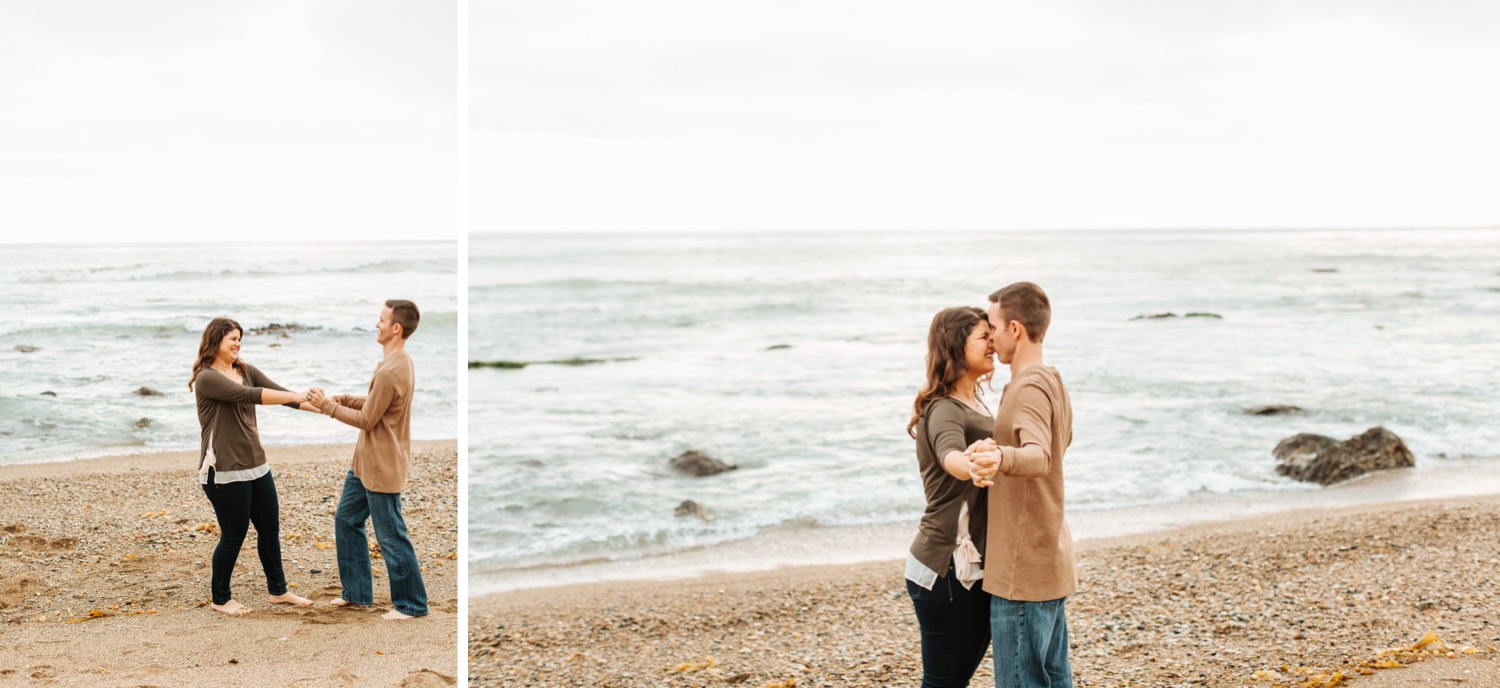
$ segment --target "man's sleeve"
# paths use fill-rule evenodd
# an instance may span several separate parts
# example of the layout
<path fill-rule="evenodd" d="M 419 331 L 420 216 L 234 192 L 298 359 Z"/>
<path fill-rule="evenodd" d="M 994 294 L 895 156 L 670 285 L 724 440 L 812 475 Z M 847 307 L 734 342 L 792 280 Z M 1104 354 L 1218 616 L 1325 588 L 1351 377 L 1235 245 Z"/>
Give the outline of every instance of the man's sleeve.
<path fill-rule="evenodd" d="M 1036 384 L 1026 384 L 1019 390 L 1013 423 L 1020 445 L 1015 447 L 1002 447 L 999 472 L 1008 476 L 1026 478 L 1044 477 L 1050 474 L 1052 467 L 1051 447 L 1052 443 L 1052 402 L 1042 387 Z"/>
<path fill-rule="evenodd" d="M 396 397 L 397 389 L 397 379 L 395 373 L 389 370 L 377 371 L 368 394 L 359 408 L 353 408 L 335 403 L 332 407 L 332 417 L 344 423 L 365 430 L 372 430 L 385 413 Z"/>
<path fill-rule="evenodd" d="M 215 371 L 203 370 L 199 374 L 194 382 L 194 391 L 203 397 L 217 401 L 238 404 L 260 404 L 262 399 L 262 388 L 236 384 L 223 375 Z"/>
<path fill-rule="evenodd" d="M 363 408 L 366 398 L 365 396 L 351 395 L 338 395 L 334 397 L 336 403 L 342 406 L 346 406 L 357 410 Z"/>

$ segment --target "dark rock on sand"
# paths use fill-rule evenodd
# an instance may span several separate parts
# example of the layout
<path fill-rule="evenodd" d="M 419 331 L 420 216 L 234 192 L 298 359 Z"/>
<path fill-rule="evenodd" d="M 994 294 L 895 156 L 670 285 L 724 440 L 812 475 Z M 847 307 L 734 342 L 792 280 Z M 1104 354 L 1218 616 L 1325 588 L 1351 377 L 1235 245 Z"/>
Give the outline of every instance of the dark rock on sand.
<path fill-rule="evenodd" d="M 142 386 L 134 392 L 138 396 L 146 397 L 159 396 L 165 396 L 164 393 L 145 386 Z"/>
<path fill-rule="evenodd" d="M 1266 405 L 1245 410 L 1247 414 L 1259 416 L 1270 416 L 1291 415 L 1303 413 L 1305 410 L 1300 407 L 1289 405 Z"/>
<path fill-rule="evenodd" d="M 1316 434 L 1301 433 L 1280 442 L 1272 453 L 1280 462 L 1276 469 L 1278 473 L 1298 480 L 1328 485 L 1354 478 L 1369 472 L 1415 466 L 1414 457 L 1400 438 L 1382 427 L 1376 427 L 1344 442 Z"/>
<path fill-rule="evenodd" d="M 713 475 L 738 468 L 737 466 L 728 464 L 721 460 L 696 450 L 690 450 L 670 460 L 670 467 L 680 472 L 690 475 L 700 477 Z"/>
<path fill-rule="evenodd" d="M 17 345 L 15 348 L 16 351 L 23 353 L 32 353 L 40 350 L 40 347 L 31 346 L 27 345 Z"/>
<path fill-rule="evenodd" d="M 148 417 L 143 417 L 134 423 L 134 427 L 137 429 L 144 429 L 149 428 L 152 424 L 152 420 Z"/>
<path fill-rule="evenodd" d="M 686 500 L 677 506 L 674 512 L 677 517 L 686 517 L 695 516 L 706 522 L 710 519 L 706 508 L 700 504 L 692 500 Z"/>

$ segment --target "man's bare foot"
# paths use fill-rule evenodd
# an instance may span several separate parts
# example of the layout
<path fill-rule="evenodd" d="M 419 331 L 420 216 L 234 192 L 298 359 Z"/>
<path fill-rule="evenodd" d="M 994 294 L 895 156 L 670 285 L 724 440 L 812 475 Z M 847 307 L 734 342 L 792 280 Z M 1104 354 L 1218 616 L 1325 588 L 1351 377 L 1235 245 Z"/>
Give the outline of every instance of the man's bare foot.
<path fill-rule="evenodd" d="M 347 607 L 360 606 L 348 601 L 341 598 L 336 598 L 329 603 L 333 606 L 340 607 Z"/>
<path fill-rule="evenodd" d="M 241 616 L 253 612 L 254 610 L 239 603 L 231 599 L 223 605 L 220 605 L 210 602 L 209 607 L 214 610 L 232 616 Z"/>
<path fill-rule="evenodd" d="M 383 615 L 382 618 L 388 620 L 398 620 L 416 618 L 402 613 L 395 609 L 392 610 Z"/>
<path fill-rule="evenodd" d="M 269 597 L 269 601 L 273 604 L 287 604 L 299 606 L 310 606 L 314 604 L 311 600 L 302 597 L 289 591 L 280 595 L 273 595 Z"/>

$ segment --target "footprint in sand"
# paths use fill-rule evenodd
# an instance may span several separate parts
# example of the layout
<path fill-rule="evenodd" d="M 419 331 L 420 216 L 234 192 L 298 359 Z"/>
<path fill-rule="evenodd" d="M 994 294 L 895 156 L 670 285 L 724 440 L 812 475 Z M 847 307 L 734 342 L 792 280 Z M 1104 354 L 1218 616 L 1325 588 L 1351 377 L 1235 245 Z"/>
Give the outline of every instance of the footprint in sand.
<path fill-rule="evenodd" d="M 398 684 L 398 688 L 443 688 L 456 685 L 456 677 L 448 676 L 429 669 L 422 669 L 407 676 Z"/>
<path fill-rule="evenodd" d="M 78 538 L 61 538 L 49 539 L 41 536 L 19 535 L 13 535 L 8 540 L 8 544 L 19 549 L 30 551 L 64 551 L 76 548 L 78 542 Z"/>

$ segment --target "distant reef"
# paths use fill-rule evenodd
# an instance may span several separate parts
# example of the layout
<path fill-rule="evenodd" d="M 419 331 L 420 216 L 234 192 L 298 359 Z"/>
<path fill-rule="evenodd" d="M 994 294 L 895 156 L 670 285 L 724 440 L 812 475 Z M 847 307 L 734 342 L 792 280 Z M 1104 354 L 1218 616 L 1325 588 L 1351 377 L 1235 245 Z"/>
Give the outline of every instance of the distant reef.
<path fill-rule="evenodd" d="M 531 365 L 549 365 L 580 366 L 639 360 L 638 357 L 622 357 L 598 359 L 590 358 L 575 357 L 570 359 L 535 361 L 517 361 L 505 360 L 483 361 L 468 361 L 468 368 L 521 369 Z"/>
<path fill-rule="evenodd" d="M 1131 321 L 1140 320 L 1156 320 L 1176 318 L 1180 316 L 1173 312 L 1163 312 L 1165 313 L 1145 314 L 1136 316 L 1130 319 Z M 1223 319 L 1222 315 L 1216 313 L 1202 312 L 1189 312 L 1180 317 L 1191 318 L 1200 318 Z"/>

